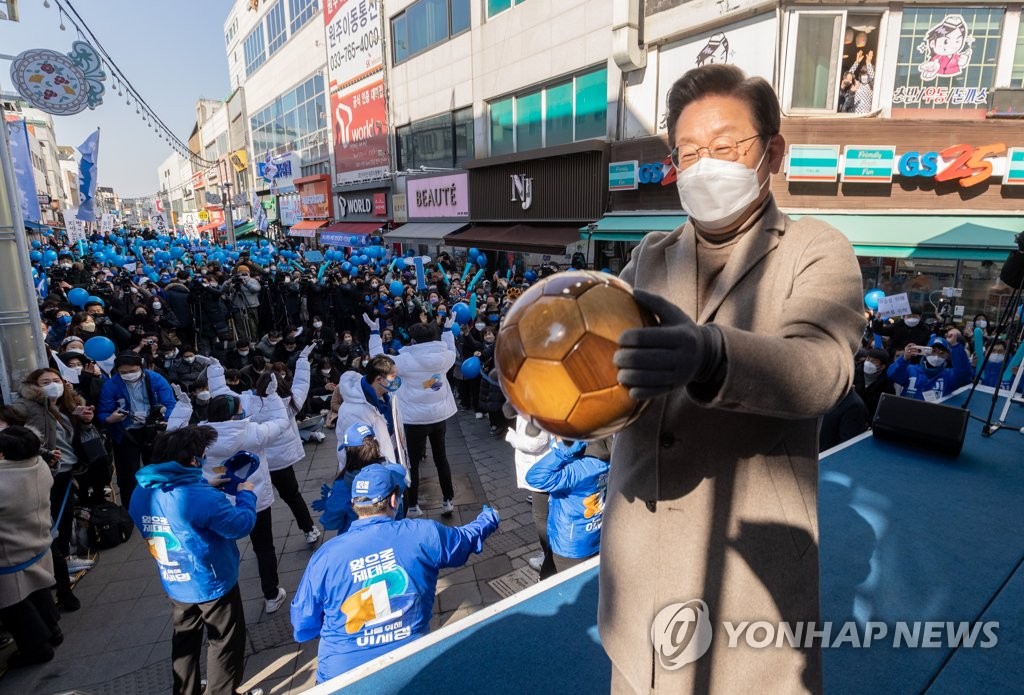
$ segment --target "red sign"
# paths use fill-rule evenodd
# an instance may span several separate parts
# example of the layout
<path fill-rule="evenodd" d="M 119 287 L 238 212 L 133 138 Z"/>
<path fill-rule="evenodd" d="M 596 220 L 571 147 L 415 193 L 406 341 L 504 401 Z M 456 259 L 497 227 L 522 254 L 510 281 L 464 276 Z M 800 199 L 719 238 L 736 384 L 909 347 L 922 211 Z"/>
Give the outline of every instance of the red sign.
<path fill-rule="evenodd" d="M 388 131 L 384 82 L 382 76 L 378 74 L 360 81 L 345 91 L 331 92 L 332 123 L 336 168 L 336 184 L 342 184 L 386 177 L 389 165 Z"/>
<path fill-rule="evenodd" d="M 299 204 L 301 217 L 305 220 L 325 220 L 331 218 L 333 214 L 330 177 L 325 175 L 296 180 L 295 182 L 299 192 Z"/>
<path fill-rule="evenodd" d="M 373 214 L 377 216 L 387 217 L 387 198 L 386 193 L 380 192 L 382 193 L 374 193 L 373 198 Z"/>
<path fill-rule="evenodd" d="M 196 172 L 192 177 L 192 188 L 205 188 L 205 182 L 204 171 Z"/>
<path fill-rule="evenodd" d="M 224 223 L 225 219 L 225 214 L 223 209 L 218 209 L 206 208 L 209 213 L 209 223 L 219 225 Z"/>

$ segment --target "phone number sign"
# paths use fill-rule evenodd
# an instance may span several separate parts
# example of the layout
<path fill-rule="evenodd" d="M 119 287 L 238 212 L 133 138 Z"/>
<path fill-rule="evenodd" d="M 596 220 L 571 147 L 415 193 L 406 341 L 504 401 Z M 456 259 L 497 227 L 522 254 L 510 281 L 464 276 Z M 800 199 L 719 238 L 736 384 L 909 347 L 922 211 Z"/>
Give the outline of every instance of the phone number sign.
<path fill-rule="evenodd" d="M 329 81 L 339 87 L 355 81 L 380 68 L 383 64 L 380 19 L 378 4 L 370 0 L 327 0 L 324 13 Z"/>

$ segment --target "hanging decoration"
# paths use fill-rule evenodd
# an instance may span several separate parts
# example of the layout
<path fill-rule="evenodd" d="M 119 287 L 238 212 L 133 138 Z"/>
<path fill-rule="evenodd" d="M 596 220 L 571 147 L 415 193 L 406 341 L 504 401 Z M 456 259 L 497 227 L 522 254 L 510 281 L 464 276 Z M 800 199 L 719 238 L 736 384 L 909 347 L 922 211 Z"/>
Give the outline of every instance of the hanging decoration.
<path fill-rule="evenodd" d="M 105 89 L 103 82 L 106 77 L 100 56 L 90 44 L 84 41 L 75 41 L 72 45 L 72 51 L 66 55 L 50 49 L 29 49 L 16 56 L 11 65 L 11 78 L 19 94 L 33 106 L 48 113 L 56 115 L 72 115 L 82 112 L 85 108 L 94 109 L 102 103 Z"/>

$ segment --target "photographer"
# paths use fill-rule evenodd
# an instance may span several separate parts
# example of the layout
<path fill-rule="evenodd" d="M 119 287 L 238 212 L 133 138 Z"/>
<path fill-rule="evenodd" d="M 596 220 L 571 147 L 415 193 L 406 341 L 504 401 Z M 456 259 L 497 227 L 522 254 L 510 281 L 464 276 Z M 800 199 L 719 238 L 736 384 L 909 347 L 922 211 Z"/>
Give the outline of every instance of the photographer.
<path fill-rule="evenodd" d="M 196 339 L 202 344 L 204 353 L 208 353 L 212 344 L 221 336 L 228 333 L 227 320 L 228 316 L 224 295 L 224 288 L 221 284 L 217 273 L 208 273 L 194 277 L 190 286 L 195 325 Z"/>
<path fill-rule="evenodd" d="M 194 345 L 193 317 L 191 307 L 191 292 L 189 288 L 190 278 L 188 271 L 182 270 L 177 273 L 176 278 L 166 285 L 165 290 L 167 305 L 166 310 L 176 318 L 177 322 L 176 332 L 182 343 Z"/>
<path fill-rule="evenodd" d="M 154 371 L 144 370 L 142 357 L 133 352 L 122 352 L 115 358 L 114 371 L 102 387 L 97 415 L 99 421 L 105 423 L 107 432 L 113 443 L 115 471 L 122 505 L 127 510 L 136 484 L 135 474 L 141 466 L 150 463 L 153 442 L 156 434 L 164 428 L 176 402 L 170 386 L 166 379 Z"/>
<path fill-rule="evenodd" d="M 257 342 L 261 336 L 258 330 L 258 311 L 260 304 L 259 296 L 261 289 L 259 281 L 252 277 L 249 267 L 245 265 L 238 265 L 235 270 L 231 283 L 232 304 L 234 308 L 235 331 L 239 341 L 249 344 Z"/>

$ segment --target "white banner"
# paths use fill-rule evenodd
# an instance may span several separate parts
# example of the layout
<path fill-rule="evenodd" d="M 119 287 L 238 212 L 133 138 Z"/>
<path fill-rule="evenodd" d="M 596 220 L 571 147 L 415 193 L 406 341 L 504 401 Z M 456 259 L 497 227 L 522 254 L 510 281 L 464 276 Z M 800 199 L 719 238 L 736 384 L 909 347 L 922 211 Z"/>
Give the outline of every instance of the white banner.
<path fill-rule="evenodd" d="M 196 212 L 188 212 L 181 215 L 180 220 L 186 237 L 193 238 L 199 238 L 199 233 L 196 228 L 200 225 L 200 221 Z"/>
<path fill-rule="evenodd" d="M 328 72 L 330 84 L 340 87 L 363 77 L 380 68 L 383 64 L 380 20 L 378 3 L 367 0 L 326 0 L 324 10 Z"/>
<path fill-rule="evenodd" d="M 87 241 L 86 234 L 86 222 L 76 218 L 77 210 L 75 207 L 64 210 L 64 214 L 66 233 L 70 242 L 75 243 L 80 240 L 84 242 Z"/>
<path fill-rule="evenodd" d="M 877 314 L 878 318 L 883 319 L 910 315 L 912 313 L 907 292 L 880 298 L 878 302 L 878 309 Z"/>
<path fill-rule="evenodd" d="M 112 213 L 103 213 L 101 218 L 100 229 L 101 233 L 106 233 L 110 232 L 114 229 L 115 217 Z"/>
<path fill-rule="evenodd" d="M 168 231 L 166 217 L 164 212 L 154 212 L 150 214 L 150 224 L 152 229 L 158 234 L 167 234 Z"/>

